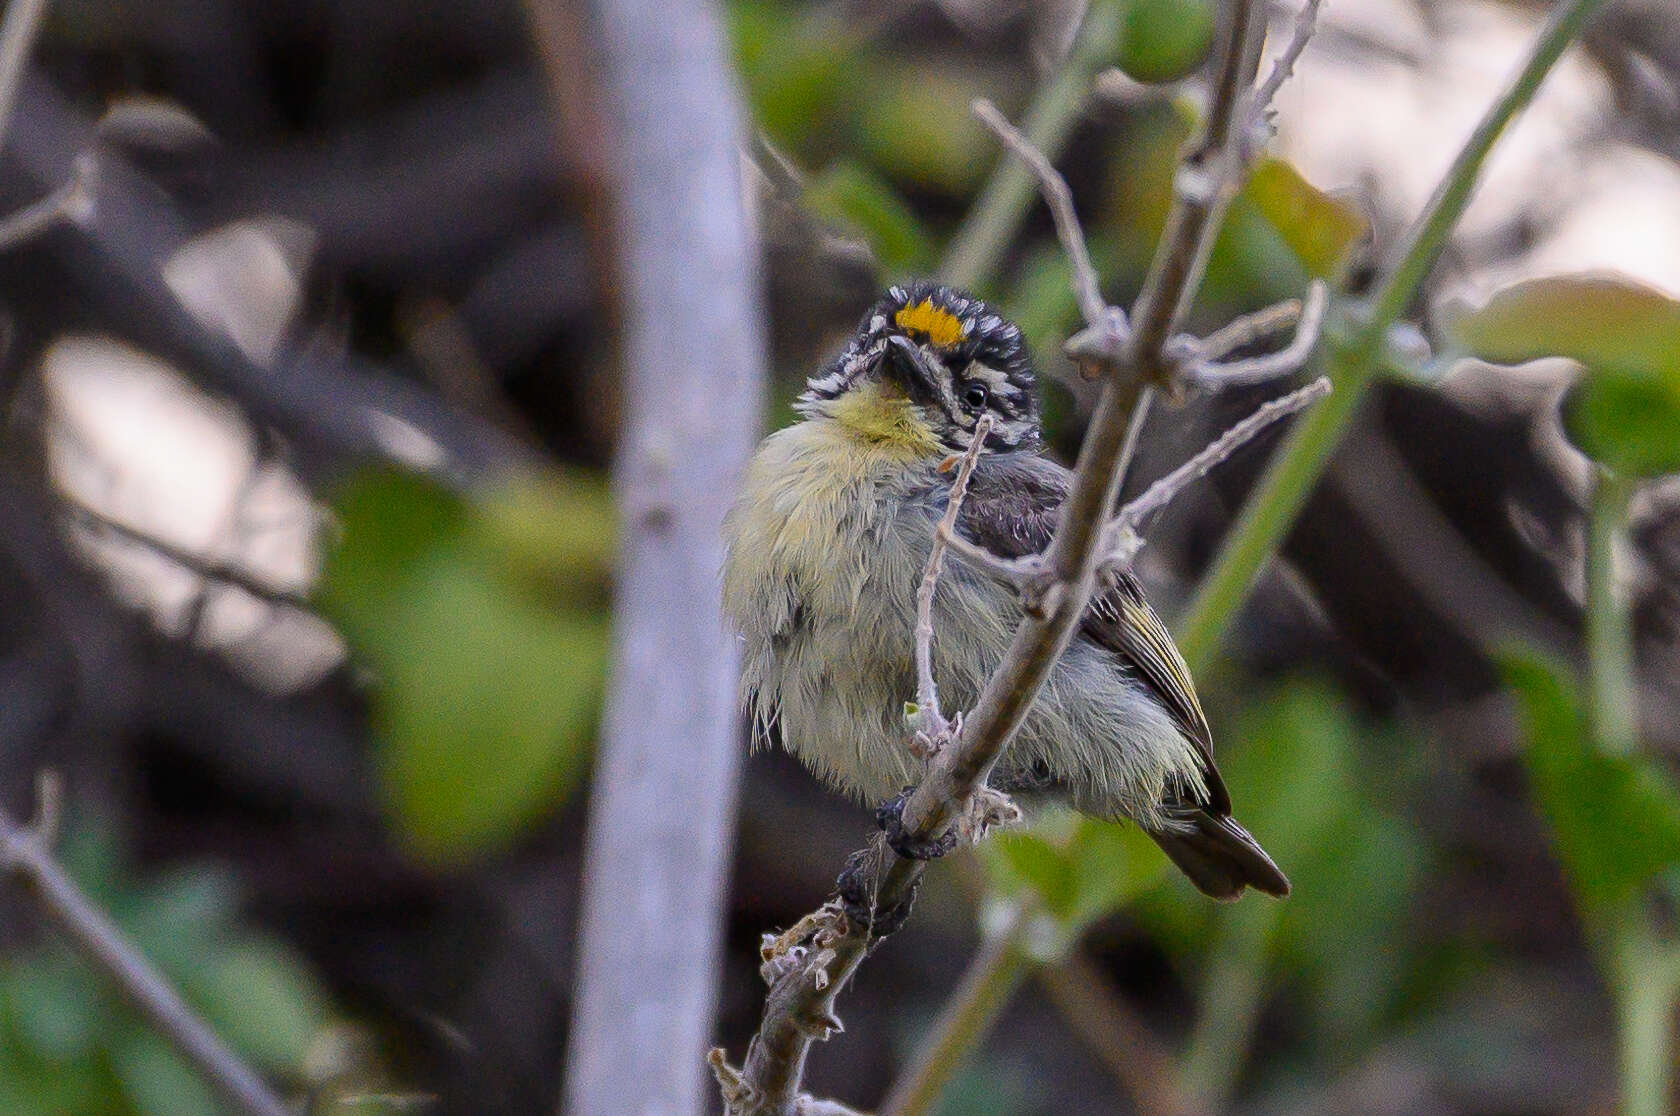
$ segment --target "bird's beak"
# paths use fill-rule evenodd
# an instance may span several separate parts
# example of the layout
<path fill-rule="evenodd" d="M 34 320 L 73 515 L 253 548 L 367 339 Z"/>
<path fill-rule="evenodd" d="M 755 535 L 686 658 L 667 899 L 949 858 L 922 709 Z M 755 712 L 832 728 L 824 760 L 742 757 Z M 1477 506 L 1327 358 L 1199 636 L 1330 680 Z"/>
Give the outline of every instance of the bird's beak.
<path fill-rule="evenodd" d="M 905 389 L 911 399 L 918 402 L 932 402 L 938 399 L 938 373 L 929 364 L 917 345 L 904 336 L 895 334 L 888 337 L 883 363 L 885 368 Z"/>

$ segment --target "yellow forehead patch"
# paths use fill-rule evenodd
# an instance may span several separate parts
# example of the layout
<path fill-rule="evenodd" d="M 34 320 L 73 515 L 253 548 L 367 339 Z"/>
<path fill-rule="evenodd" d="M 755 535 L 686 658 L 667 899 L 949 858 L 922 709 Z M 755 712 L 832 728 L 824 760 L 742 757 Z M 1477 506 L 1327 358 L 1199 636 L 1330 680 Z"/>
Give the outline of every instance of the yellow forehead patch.
<path fill-rule="evenodd" d="M 948 311 L 934 305 L 930 299 L 901 309 L 894 316 L 895 325 L 906 332 L 915 331 L 925 334 L 933 345 L 940 347 L 948 347 L 958 343 L 965 337 L 965 329 L 960 319 Z"/>

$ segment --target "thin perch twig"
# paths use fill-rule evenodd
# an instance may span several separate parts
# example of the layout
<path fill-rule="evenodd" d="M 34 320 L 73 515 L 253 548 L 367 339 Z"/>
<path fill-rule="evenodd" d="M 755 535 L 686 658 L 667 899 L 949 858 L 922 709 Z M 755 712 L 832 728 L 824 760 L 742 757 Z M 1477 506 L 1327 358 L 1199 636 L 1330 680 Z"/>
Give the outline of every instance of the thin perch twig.
<path fill-rule="evenodd" d="M 1294 371 L 1302 367 L 1310 358 L 1319 338 L 1328 303 L 1327 286 L 1321 281 L 1315 279 L 1309 287 L 1304 306 L 1298 309 L 1295 335 L 1288 346 L 1274 353 L 1222 363 L 1204 352 L 1189 375 L 1204 386 L 1221 387 L 1255 383 Z"/>
<path fill-rule="evenodd" d="M 1096 325 L 1107 307 L 1100 292 L 1099 277 L 1092 263 L 1068 184 L 1046 156 L 1029 142 L 988 99 L 978 98 L 971 103 L 972 112 L 1005 146 L 1025 163 L 1039 183 L 1041 192 L 1049 208 L 1061 243 L 1068 256 L 1072 271 L 1072 283 L 1082 317 L 1090 325 Z"/>
<path fill-rule="evenodd" d="M 1105 562 L 1129 565 L 1141 545 L 1140 532 L 1148 518 L 1158 512 L 1192 484 L 1198 481 L 1273 424 L 1300 411 L 1330 393 L 1331 382 L 1323 376 L 1289 394 L 1264 404 L 1168 475 L 1157 480 L 1137 498 L 1127 504 L 1106 529 Z"/>
<path fill-rule="evenodd" d="M 1293 73 L 1295 65 L 1315 31 L 1317 15 L 1321 0 L 1305 0 L 1302 9 L 1295 15 L 1293 32 L 1289 42 L 1278 56 L 1266 79 L 1254 90 L 1248 103 L 1248 126 L 1238 133 L 1252 146 L 1249 155 L 1265 142 L 1269 130 L 1261 131 L 1264 114 L 1282 86 Z"/>
<path fill-rule="evenodd" d="M 1284 329 L 1292 327 L 1300 320 L 1303 307 L 1299 300 L 1291 299 L 1234 319 L 1226 325 L 1199 340 L 1187 339 L 1187 343 L 1193 345 L 1195 358 L 1205 361 L 1218 361 L 1237 349 L 1256 342 Z"/>
<path fill-rule="evenodd" d="M 268 1087 L 186 1004 L 166 979 L 125 940 L 117 926 L 87 899 L 50 853 L 50 835 L 57 824 L 59 794 L 55 778 L 43 778 L 35 822 L 25 827 L 0 811 L 0 873 L 14 878 L 31 889 L 42 911 L 121 992 L 149 1023 L 176 1047 L 177 1051 L 242 1112 L 252 1116 L 288 1116 L 288 1110 Z"/>
<path fill-rule="evenodd" d="M 960 459 L 948 499 L 947 507 L 936 529 L 917 595 L 917 621 L 915 629 L 915 656 L 918 682 L 917 699 L 921 743 L 930 755 L 941 745 L 952 727 L 942 714 L 932 667 L 933 605 L 946 549 L 955 537 L 955 526 L 975 464 L 993 425 L 993 418 L 988 412 L 977 423 L 967 450 Z"/>

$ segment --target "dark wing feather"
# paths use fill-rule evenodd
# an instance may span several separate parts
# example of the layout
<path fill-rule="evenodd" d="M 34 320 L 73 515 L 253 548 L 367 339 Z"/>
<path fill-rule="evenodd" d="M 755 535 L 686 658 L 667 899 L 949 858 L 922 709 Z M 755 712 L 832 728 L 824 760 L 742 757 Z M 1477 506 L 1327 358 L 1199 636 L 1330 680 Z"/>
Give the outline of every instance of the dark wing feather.
<path fill-rule="evenodd" d="M 1187 666 L 1160 619 L 1148 604 L 1136 579 L 1128 572 L 1112 576 L 1109 585 L 1095 595 L 1080 629 L 1083 637 L 1124 657 L 1167 708 L 1201 757 L 1209 798 L 1203 805 L 1220 816 L 1231 812 L 1230 800 L 1211 753 L 1211 733 Z M 957 522 L 962 536 L 1002 557 L 1019 557 L 1042 552 L 1050 543 L 1068 487 L 1069 472 L 1053 462 L 1036 456 L 1005 454 L 980 458 Z"/>

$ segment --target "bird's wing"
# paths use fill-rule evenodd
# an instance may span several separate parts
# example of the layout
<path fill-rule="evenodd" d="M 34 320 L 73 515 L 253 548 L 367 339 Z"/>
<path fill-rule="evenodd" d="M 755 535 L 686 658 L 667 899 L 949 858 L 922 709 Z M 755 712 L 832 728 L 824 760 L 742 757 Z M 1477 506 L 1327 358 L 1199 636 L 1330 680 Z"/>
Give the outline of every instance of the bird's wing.
<path fill-rule="evenodd" d="M 1212 734 L 1197 697 L 1190 671 L 1159 617 L 1147 602 L 1137 581 L 1127 570 L 1108 575 L 1107 587 L 1099 587 L 1082 622 L 1081 635 L 1122 657 L 1154 692 L 1195 747 L 1203 765 L 1209 801 L 1202 804 L 1221 816 L 1230 812 L 1230 798 L 1211 755 Z M 1069 472 L 1046 458 L 1001 453 L 980 458 L 958 518 L 958 530 L 966 539 L 1000 556 L 1013 558 L 1042 552 L 1050 543 L 1069 484 Z"/>

